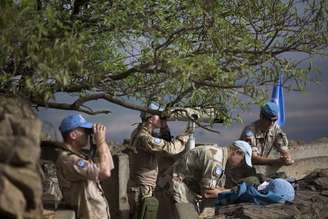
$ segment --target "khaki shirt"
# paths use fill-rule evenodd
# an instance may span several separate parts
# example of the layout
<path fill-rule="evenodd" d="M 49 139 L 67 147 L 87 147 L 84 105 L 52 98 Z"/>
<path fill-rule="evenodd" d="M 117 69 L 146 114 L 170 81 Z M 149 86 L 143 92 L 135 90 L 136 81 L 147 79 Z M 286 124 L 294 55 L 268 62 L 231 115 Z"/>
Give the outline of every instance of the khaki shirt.
<path fill-rule="evenodd" d="M 204 190 L 217 188 L 218 187 L 224 187 L 225 182 L 225 178 L 224 171 L 226 165 L 228 153 L 227 148 L 223 147 L 211 146 L 199 146 L 185 153 L 182 159 L 177 162 L 173 167 L 172 177 L 180 180 L 186 184 L 192 192 L 199 194 L 203 194 Z M 177 193 L 180 191 L 173 191 Z"/>
<path fill-rule="evenodd" d="M 153 137 L 149 129 L 140 124 L 131 134 L 131 146 L 136 149 L 136 153 L 132 154 L 132 159 L 133 167 L 131 171 L 131 181 L 130 185 L 137 186 L 145 185 L 148 186 L 155 187 L 158 173 L 158 163 L 156 155 L 157 153 L 162 152 L 172 155 L 178 154 L 184 150 L 185 146 L 181 140 L 177 139 L 172 139 L 170 142 L 160 138 Z"/>
<path fill-rule="evenodd" d="M 252 150 L 257 153 L 261 156 L 265 157 L 269 157 L 270 153 L 274 147 L 279 153 L 283 150 L 288 150 L 288 142 L 286 134 L 282 131 L 277 123 L 274 124 L 270 129 L 265 132 L 261 131 L 259 128 L 259 120 L 245 127 L 240 137 L 240 139 L 245 140 L 250 139 L 245 135 L 248 130 L 253 131 L 254 135 L 254 136 L 250 138 L 251 142 Z"/>
<path fill-rule="evenodd" d="M 99 172 L 99 168 L 93 161 L 85 159 L 83 155 L 77 152 L 73 153 L 69 151 L 61 151 L 56 162 L 57 175 L 65 203 L 75 210 L 79 219 L 106 219 L 110 218 L 109 207 L 98 178 Z M 80 157 L 76 154 L 82 155 Z M 71 150 L 73 150 L 67 146 Z"/>

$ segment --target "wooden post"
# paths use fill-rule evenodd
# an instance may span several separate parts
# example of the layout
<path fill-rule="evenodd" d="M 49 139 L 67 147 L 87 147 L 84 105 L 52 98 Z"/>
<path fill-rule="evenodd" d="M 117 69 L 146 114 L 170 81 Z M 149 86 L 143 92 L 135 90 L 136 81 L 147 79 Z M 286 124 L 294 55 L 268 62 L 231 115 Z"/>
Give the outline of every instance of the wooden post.
<path fill-rule="evenodd" d="M 130 173 L 129 164 L 129 156 L 126 154 L 121 154 L 119 155 L 118 156 L 118 183 L 119 191 L 118 189 L 119 195 L 118 193 L 119 210 L 120 218 L 123 219 L 129 219 L 129 212 L 130 208 L 128 200 L 127 191 L 127 186 L 129 178 Z"/>

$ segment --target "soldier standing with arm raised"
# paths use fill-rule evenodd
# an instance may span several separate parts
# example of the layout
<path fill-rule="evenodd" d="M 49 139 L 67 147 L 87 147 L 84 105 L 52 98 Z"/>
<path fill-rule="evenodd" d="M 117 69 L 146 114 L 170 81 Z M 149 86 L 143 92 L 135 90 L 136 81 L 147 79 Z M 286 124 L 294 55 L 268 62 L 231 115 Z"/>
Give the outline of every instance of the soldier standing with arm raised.
<path fill-rule="evenodd" d="M 138 214 L 141 219 L 143 214 L 148 214 L 146 213 L 140 213 L 142 207 L 148 198 L 152 198 L 156 184 L 158 173 L 158 165 L 157 154 L 161 153 L 165 153 L 169 155 L 173 155 L 181 153 L 185 149 L 185 145 L 189 139 L 189 135 L 180 135 L 174 139 L 170 139 L 170 136 L 166 121 L 161 120 L 159 116 L 147 113 L 142 113 L 142 122 L 132 133 L 130 143 L 135 150 L 135 152 L 132 156 L 133 168 L 132 166 L 128 190 L 131 213 L 132 218 L 136 218 Z M 160 128 L 161 128 L 161 136 L 154 137 L 154 130 Z M 152 214 L 156 216 L 156 213 Z"/>
<path fill-rule="evenodd" d="M 62 122 L 59 128 L 63 136 L 65 147 L 60 153 L 56 162 L 57 175 L 65 204 L 76 211 L 77 218 L 82 219 L 106 219 L 110 218 L 109 207 L 100 183 L 100 181 L 111 176 L 111 171 L 114 167 L 112 157 L 105 139 L 106 127 L 100 124 L 93 124 L 88 122 L 79 114 L 75 114 L 65 118 Z M 99 158 L 99 162 L 95 163 L 80 151 L 83 147 L 87 146 L 89 135 L 92 129 L 94 135 Z"/>

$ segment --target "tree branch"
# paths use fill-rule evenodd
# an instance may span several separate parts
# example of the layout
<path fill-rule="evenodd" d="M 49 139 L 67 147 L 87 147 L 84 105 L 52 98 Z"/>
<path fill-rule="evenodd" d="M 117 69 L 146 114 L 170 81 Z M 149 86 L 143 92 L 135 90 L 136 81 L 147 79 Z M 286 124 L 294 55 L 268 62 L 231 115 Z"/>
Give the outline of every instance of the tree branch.
<path fill-rule="evenodd" d="M 235 89 L 247 87 L 247 85 L 225 85 L 227 86 L 222 85 L 218 85 L 210 82 L 204 81 L 199 81 L 193 80 L 191 81 L 198 85 L 202 86 L 213 87 L 221 89 Z"/>
<path fill-rule="evenodd" d="M 87 96 L 79 97 L 74 103 L 70 104 L 65 103 L 45 102 L 36 99 L 32 99 L 32 103 L 36 105 L 35 108 L 42 107 L 47 107 L 59 109 L 64 110 L 73 110 L 82 112 L 86 113 L 90 115 L 94 115 L 103 113 L 108 114 L 112 112 L 108 110 L 97 111 L 87 110 L 86 110 L 82 108 L 84 103 L 94 100 L 103 99 L 115 104 L 134 110 L 136 110 L 150 113 L 158 115 L 161 115 L 162 113 L 161 111 L 155 110 L 150 109 L 144 106 L 139 105 L 130 103 L 121 99 L 108 94 L 100 93 L 96 93 L 98 94 L 92 94 Z"/>
<path fill-rule="evenodd" d="M 102 99 L 103 99 L 121 106 L 134 110 L 142 111 L 144 112 L 148 112 L 154 114 L 160 115 L 161 113 L 160 111 L 148 109 L 147 107 L 138 105 L 137 104 L 133 104 L 123 100 L 123 99 L 118 98 L 108 94 L 102 93 L 96 93 L 98 94 L 93 94 L 83 97 L 81 97 L 76 101 L 82 103 L 93 100 Z"/>
<path fill-rule="evenodd" d="M 88 110 L 81 108 L 83 105 L 76 104 L 76 102 L 72 103 L 74 104 L 61 103 L 49 102 L 45 103 L 45 102 L 34 99 L 32 99 L 32 103 L 35 104 L 36 109 L 38 109 L 38 107 L 46 107 L 58 109 L 63 110 L 73 110 L 85 113 L 91 115 L 104 114 L 108 114 L 112 112 L 108 110 L 94 111 L 90 109 Z"/>
<path fill-rule="evenodd" d="M 168 104 L 168 107 L 173 107 L 176 103 L 180 102 L 183 98 L 191 92 L 193 91 L 193 87 L 192 86 L 188 88 L 179 94 L 173 101 Z"/>
<path fill-rule="evenodd" d="M 116 75 L 107 75 L 108 78 L 112 80 L 121 80 L 126 78 L 134 73 L 141 71 L 145 71 L 145 69 L 149 68 L 151 65 L 151 63 L 145 63 L 147 64 L 142 64 L 138 66 L 133 67 L 126 71 Z"/>
<path fill-rule="evenodd" d="M 88 1 L 84 0 L 75 0 L 73 6 L 72 16 L 79 14 L 81 7 Z"/>

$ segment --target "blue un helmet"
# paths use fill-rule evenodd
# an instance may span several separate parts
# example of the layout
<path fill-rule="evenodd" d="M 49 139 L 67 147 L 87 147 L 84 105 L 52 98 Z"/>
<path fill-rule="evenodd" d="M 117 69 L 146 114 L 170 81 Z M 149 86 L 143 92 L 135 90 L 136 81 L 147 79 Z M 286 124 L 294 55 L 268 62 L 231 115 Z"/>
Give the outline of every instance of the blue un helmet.
<path fill-rule="evenodd" d="M 146 112 L 141 112 L 140 115 L 140 117 L 142 121 L 146 121 L 147 119 L 153 115 L 153 114 Z M 150 109 L 154 110 L 163 111 L 163 107 L 162 109 L 158 104 L 152 103 L 147 107 Z"/>
<path fill-rule="evenodd" d="M 278 178 L 271 181 L 268 186 L 264 189 L 259 191 L 252 185 L 247 184 L 243 182 L 238 186 L 238 190 L 233 190 L 229 192 L 224 192 L 219 194 L 216 202 L 216 206 L 235 203 L 248 202 L 264 205 L 275 203 L 281 203 L 292 202 L 295 197 L 295 192 L 293 187 L 286 179 Z"/>
<path fill-rule="evenodd" d="M 255 136 L 253 131 L 248 129 L 249 130 L 246 130 L 244 134 L 246 136 L 244 137 L 251 138 Z"/>
<path fill-rule="evenodd" d="M 268 101 L 266 104 L 261 107 L 261 114 L 266 118 L 270 119 L 270 120 L 274 119 L 278 117 L 278 106 L 275 102 L 271 101 Z"/>
<path fill-rule="evenodd" d="M 273 179 L 265 189 L 263 192 L 267 192 L 267 194 L 269 197 L 273 195 L 280 199 L 276 202 L 280 202 L 279 203 L 291 202 L 294 200 L 295 196 L 295 191 L 292 185 L 287 180 L 280 178 L 276 178 L 278 179 Z"/>
<path fill-rule="evenodd" d="M 61 133 L 65 133 L 76 128 L 82 128 L 91 129 L 93 126 L 93 124 L 89 122 L 80 114 L 75 114 L 68 116 L 63 119 L 59 127 L 59 129 Z"/>

